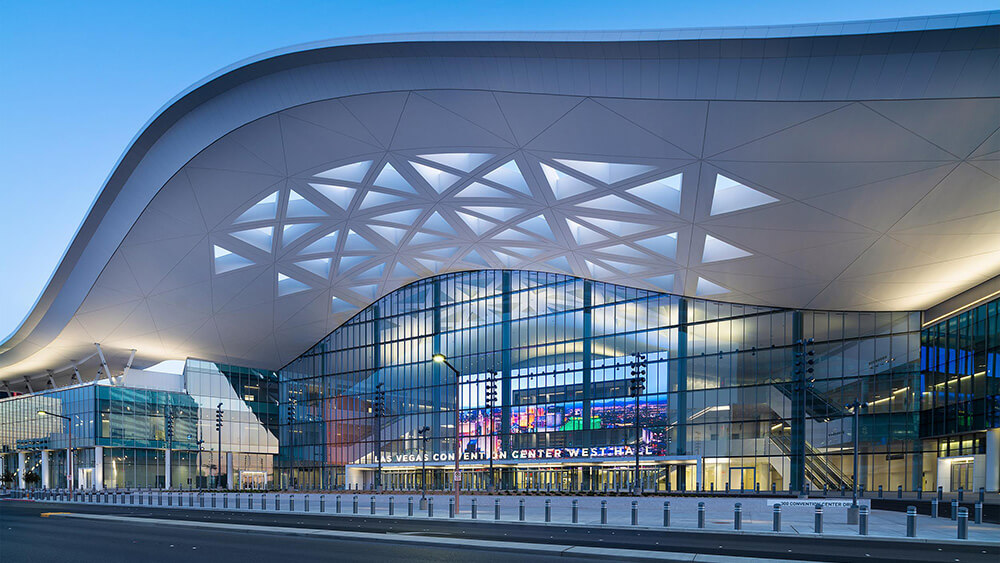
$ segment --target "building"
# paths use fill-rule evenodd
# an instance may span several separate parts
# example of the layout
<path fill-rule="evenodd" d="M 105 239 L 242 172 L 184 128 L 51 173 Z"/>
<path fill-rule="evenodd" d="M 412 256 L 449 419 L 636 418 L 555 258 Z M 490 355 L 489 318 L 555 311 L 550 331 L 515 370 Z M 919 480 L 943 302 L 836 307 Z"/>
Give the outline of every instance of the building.
<path fill-rule="evenodd" d="M 296 47 L 238 63 L 185 90 L 149 122 L 122 157 L 36 306 L 0 348 L 0 458 L 19 486 L 36 471 L 45 486 L 64 486 L 70 424 L 73 432 L 75 486 L 369 487 L 419 488 L 424 465 L 429 487 L 453 481 L 456 406 L 464 487 L 601 489 L 629 486 L 637 453 L 645 490 L 841 488 L 857 482 L 868 489 L 998 489 L 1000 460 L 1000 230 L 1000 11 L 959 15 L 802 26 L 602 33 L 436 34 L 355 39 Z M 442 353 L 462 376 L 456 378 L 434 355 Z"/>

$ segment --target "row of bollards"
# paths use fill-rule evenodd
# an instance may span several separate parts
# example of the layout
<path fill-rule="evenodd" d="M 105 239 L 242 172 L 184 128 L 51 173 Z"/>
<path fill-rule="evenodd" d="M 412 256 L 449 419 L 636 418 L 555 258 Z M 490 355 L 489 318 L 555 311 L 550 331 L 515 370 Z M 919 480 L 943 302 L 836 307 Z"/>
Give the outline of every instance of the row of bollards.
<path fill-rule="evenodd" d="M 144 492 L 84 491 L 79 493 L 64 494 L 59 492 L 45 493 L 45 498 L 73 502 L 142 505 L 154 506 L 154 495 L 153 491 Z M 958 539 L 968 539 L 969 508 L 959 506 L 958 499 L 951 499 L 949 517 L 956 523 Z M 906 511 L 906 537 L 917 538 L 917 507 L 910 505 Z M 858 535 L 869 535 L 870 507 L 860 506 Z M 822 504 L 817 503 L 814 508 L 814 533 L 822 534 L 824 529 L 824 512 Z M 773 506 L 772 521 L 772 532 L 782 531 L 782 505 L 776 502 Z M 207 494 L 199 492 L 196 497 L 198 506 L 204 508 L 208 496 L 210 508 L 219 508 L 216 492 Z M 743 531 L 743 504 L 736 502 L 733 511 L 733 530 Z M 699 502 L 697 506 L 697 528 L 706 528 L 706 502 Z M 664 501 L 662 511 L 662 525 L 667 528 L 671 525 L 670 502 Z M 632 500 L 630 508 L 630 524 L 638 526 L 639 514 L 638 501 Z M 983 519 L 983 502 L 976 502 L 974 508 L 973 519 L 975 524 L 981 524 Z M 544 499 L 544 522 L 552 523 L 552 499 Z M 185 506 L 184 495 L 167 493 L 166 506 L 172 506 L 176 495 L 178 507 Z M 579 523 L 579 499 L 573 499 L 571 505 L 571 523 Z M 602 500 L 600 504 L 600 523 L 606 525 L 608 521 L 608 500 Z M 520 498 L 518 504 L 518 521 L 524 522 L 526 518 L 525 498 Z M 939 500 L 933 498 L 930 503 L 930 518 L 939 518 Z M 478 519 L 478 499 L 471 498 L 471 519 Z M 395 516 L 395 496 L 388 496 L 388 516 Z M 449 498 L 448 517 L 452 519 L 456 518 L 455 499 Z M 426 498 L 427 516 L 434 517 L 434 498 Z M 359 515 L 359 495 L 352 495 L 352 514 Z M 501 520 L 500 499 L 494 499 L 494 520 Z M 342 495 L 336 495 L 334 507 L 337 514 L 342 514 Z M 295 511 L 295 495 L 287 495 L 287 511 Z M 369 514 L 376 515 L 376 496 L 372 495 L 369 500 Z M 279 494 L 273 494 L 274 510 L 281 511 L 282 500 Z M 414 503 L 412 495 L 407 501 L 407 516 L 414 516 Z M 326 513 L 325 495 L 319 495 L 319 513 Z M 158 491 L 155 497 L 155 505 L 164 506 L 163 491 Z M 247 510 L 254 510 L 254 494 L 247 494 Z M 267 510 L 267 493 L 260 495 L 260 510 Z M 310 512 L 309 494 L 302 498 L 304 512 Z M 187 506 L 194 508 L 196 495 L 192 492 L 188 494 Z M 229 508 L 229 495 L 222 494 L 221 508 Z M 234 508 L 241 509 L 240 495 L 234 494 Z"/>

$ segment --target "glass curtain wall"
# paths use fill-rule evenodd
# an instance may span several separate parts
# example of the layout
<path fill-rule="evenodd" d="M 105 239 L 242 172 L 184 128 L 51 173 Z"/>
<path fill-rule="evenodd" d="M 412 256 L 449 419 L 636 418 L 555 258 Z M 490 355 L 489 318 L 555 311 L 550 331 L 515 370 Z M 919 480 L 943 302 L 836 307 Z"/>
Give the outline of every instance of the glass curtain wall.
<path fill-rule="evenodd" d="M 631 478 L 626 472 L 635 446 L 636 399 L 630 395 L 630 375 L 638 353 L 647 375 L 638 406 L 641 463 L 649 472 L 647 488 L 684 489 L 842 487 L 852 482 L 853 420 L 846 405 L 858 399 L 873 404 L 860 418 L 861 482 L 868 487 L 918 487 L 921 459 L 918 433 L 920 313 L 854 313 L 788 310 L 680 297 L 554 274 L 488 270 L 432 277 L 397 290 L 353 317 L 282 371 L 280 471 L 288 486 L 336 488 L 355 483 L 369 484 L 379 451 L 385 471 L 404 471 L 398 483 L 411 488 L 425 447 L 419 430 L 427 426 L 426 462 L 443 471 L 453 462 L 455 402 L 460 405 L 459 438 L 463 461 L 479 471 L 490 456 L 504 465 L 502 487 L 528 487 L 545 470 L 568 468 L 572 488 L 589 489 Z M 430 358 L 440 352 L 462 373 L 456 401 L 454 374 Z M 385 414 L 377 417 L 378 390 L 385 391 Z M 497 401 L 492 407 L 487 401 L 491 380 L 496 383 Z M 439 471 L 431 476 L 439 485 L 451 479 Z M 480 487 L 482 479 L 464 482 Z"/>

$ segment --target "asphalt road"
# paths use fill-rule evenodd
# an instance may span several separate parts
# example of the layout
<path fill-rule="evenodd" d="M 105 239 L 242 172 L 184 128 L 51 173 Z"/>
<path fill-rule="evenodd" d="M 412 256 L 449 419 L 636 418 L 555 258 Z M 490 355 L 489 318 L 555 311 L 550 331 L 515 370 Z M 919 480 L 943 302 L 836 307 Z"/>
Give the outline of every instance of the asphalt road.
<path fill-rule="evenodd" d="M 343 562 L 413 561 L 418 562 L 510 562 L 512 554 L 470 549 L 413 546 L 295 536 L 255 535 L 245 533 L 123 523 L 117 523 L 40 516 L 42 512 L 67 509 L 56 505 L 0 500 L 0 560 L 4 563 L 92 562 L 96 563 L 137 562 L 149 563 L 182 561 L 189 562 L 265 561 L 276 562 L 325 560 Z M 534 563 L 566 562 L 568 558 L 518 554 L 516 560 Z"/>
<path fill-rule="evenodd" d="M 26 561 L 97 561 L 178 560 L 175 550 L 182 550 L 185 558 L 211 557 L 214 563 L 251 557 L 253 561 L 264 561 L 263 557 L 335 557 L 339 561 L 550 561 L 567 561 L 566 553 L 560 558 L 480 549 L 467 545 L 466 549 L 405 545 L 382 542 L 210 530 L 125 522 L 111 522 L 40 516 L 44 512 L 69 512 L 250 525 L 455 538 L 710 554 L 715 555 L 847 562 L 863 560 L 908 563 L 937 561 L 994 563 L 1000 559 L 1000 549 L 996 544 L 986 547 L 972 543 L 846 538 L 785 535 L 710 533 L 672 529 L 660 531 L 640 528 L 549 525 L 441 519 L 374 518 L 360 515 L 329 516 L 269 511 L 237 512 L 98 505 L 88 505 L 0 500 L 0 560 L 4 563 Z"/>

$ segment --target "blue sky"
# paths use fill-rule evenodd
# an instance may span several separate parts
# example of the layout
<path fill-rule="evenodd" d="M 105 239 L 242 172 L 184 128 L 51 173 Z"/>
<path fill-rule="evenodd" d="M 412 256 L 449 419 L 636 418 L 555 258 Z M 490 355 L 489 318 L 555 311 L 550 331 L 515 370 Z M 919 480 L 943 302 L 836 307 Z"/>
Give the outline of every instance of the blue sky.
<path fill-rule="evenodd" d="M 189 85 L 220 68 L 257 53 L 289 45 L 334 37 L 381 33 L 477 30 L 621 29 L 758 25 L 887 18 L 996 9 L 996 0 L 764 1 L 556 1 L 532 0 L 429 2 L 407 1 L 176 1 L 166 2 L 16 2 L 0 2 L 0 239 L 0 339 L 14 330 L 35 302 L 117 159 L 138 130 L 163 104 Z"/>

